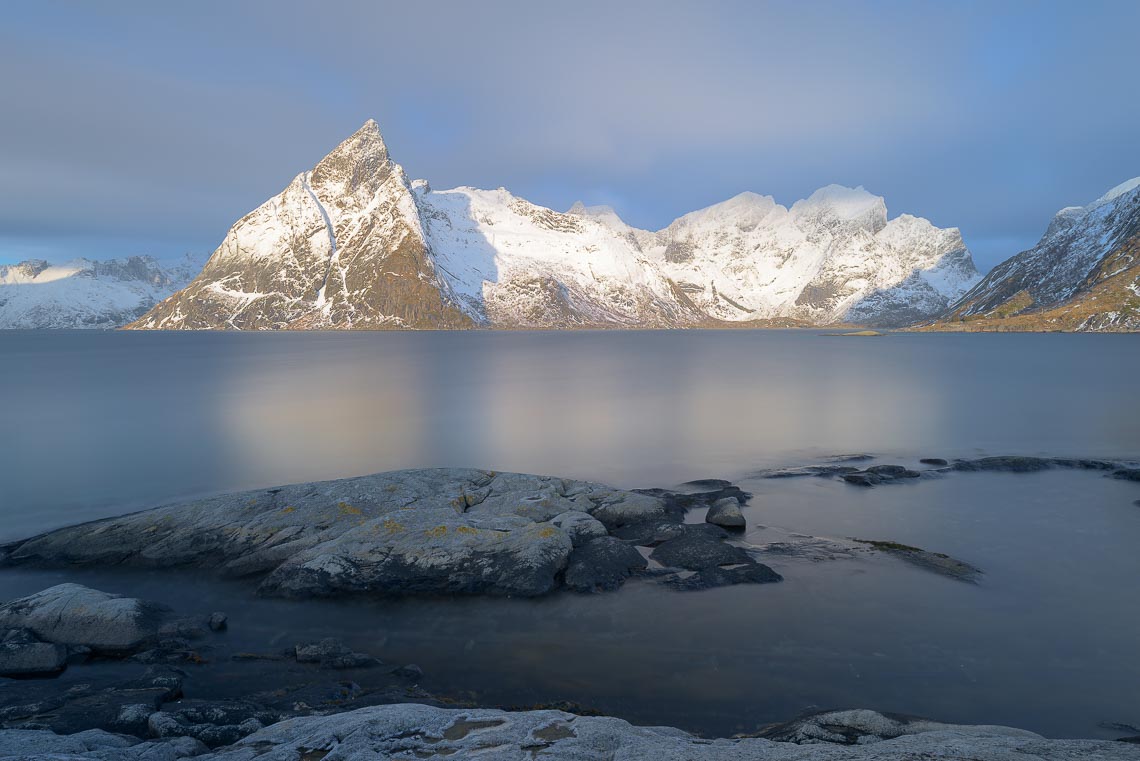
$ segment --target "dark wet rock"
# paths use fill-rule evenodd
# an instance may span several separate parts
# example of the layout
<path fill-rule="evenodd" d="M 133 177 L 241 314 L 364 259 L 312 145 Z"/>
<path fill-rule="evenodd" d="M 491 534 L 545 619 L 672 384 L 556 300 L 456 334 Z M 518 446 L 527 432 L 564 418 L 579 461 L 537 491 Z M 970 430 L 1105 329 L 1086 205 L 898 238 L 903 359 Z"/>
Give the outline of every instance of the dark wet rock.
<path fill-rule="evenodd" d="M 181 697 L 181 678 L 175 673 L 164 670 L 148 670 L 142 676 L 128 679 L 105 674 L 86 677 L 83 682 L 67 684 L 55 680 L 48 682 L 17 682 L 18 690 L 0 689 L 0 722 L 7 726 L 44 728 L 63 733 L 71 733 L 94 729 L 132 733 L 142 737 L 147 735 L 144 726 L 140 735 L 139 713 L 156 711 L 161 705 Z"/>
<path fill-rule="evenodd" d="M 922 464 L 939 467 L 944 467 L 949 464 L 947 460 L 940 458 L 923 458 L 918 461 Z"/>
<path fill-rule="evenodd" d="M 1110 475 L 1116 479 L 1140 482 L 1140 468 L 1136 468 L 1134 469 L 1122 469 L 1116 470 Z"/>
<path fill-rule="evenodd" d="M 846 465 L 812 465 L 796 467 L 782 468 L 763 471 L 755 475 L 760 478 L 771 479 L 805 477 L 826 477 L 841 476 L 861 471 L 858 467 Z"/>
<path fill-rule="evenodd" d="M 891 555 L 923 569 L 957 580 L 975 584 L 984 573 L 974 566 L 942 553 L 937 553 L 892 541 L 855 539 L 854 541 Z"/>
<path fill-rule="evenodd" d="M 709 523 L 731 529 L 743 529 L 747 523 L 740 507 L 740 501 L 730 497 L 718 500 L 709 507 L 705 520 Z"/>
<path fill-rule="evenodd" d="M 564 582 L 567 587 L 577 592 L 591 592 L 608 591 L 619 588 L 633 572 L 646 568 L 648 564 L 644 557 L 632 545 L 613 537 L 597 538 L 574 550 L 571 555 Z"/>
<path fill-rule="evenodd" d="M 900 465 L 891 465 L 886 464 L 867 467 L 865 472 L 874 474 L 884 478 L 894 479 L 907 478 L 916 478 L 920 477 L 920 473 Z"/>
<path fill-rule="evenodd" d="M 300 663 L 315 663 L 325 669 L 344 669 L 369 668 L 381 665 L 381 661 L 366 654 L 354 652 L 341 641 L 334 638 L 327 638 L 318 642 L 301 645 L 297 645 L 295 649 L 295 658 Z"/>
<path fill-rule="evenodd" d="M 226 614 L 222 612 L 213 612 L 208 619 L 207 625 L 210 630 L 216 632 L 225 631 L 228 627 L 228 618 Z"/>
<path fill-rule="evenodd" d="M 695 571 L 715 566 L 746 564 L 752 561 L 745 549 L 728 544 L 724 540 L 727 534 L 723 529 L 709 524 L 685 525 L 680 536 L 666 541 L 655 547 L 650 555 L 651 559 L 666 567 L 686 569 Z"/>
<path fill-rule="evenodd" d="M 847 454 L 832 455 L 822 459 L 834 463 L 855 462 L 868 461 L 873 460 L 875 456 L 867 453 L 853 453 Z"/>
<path fill-rule="evenodd" d="M 411 680 L 419 680 L 424 676 L 424 672 L 422 668 L 415 664 L 408 664 L 395 669 L 392 673 L 399 678 Z"/>
<path fill-rule="evenodd" d="M 877 474 L 863 472 L 849 474 L 842 476 L 845 482 L 860 486 L 869 487 L 881 484 L 885 479 Z"/>
<path fill-rule="evenodd" d="M 953 470 L 964 471 L 986 471 L 1023 473 L 1040 471 L 1050 469 L 1055 466 L 1053 460 L 1049 458 L 1014 456 L 996 456 L 970 460 L 957 460 L 952 466 Z"/>
<path fill-rule="evenodd" d="M 66 668 L 68 656 L 67 646 L 40 641 L 31 630 L 18 628 L 16 629 L 0 630 L 0 677 L 41 677 L 57 675 Z"/>
<path fill-rule="evenodd" d="M 148 719 L 148 729 L 151 735 L 158 738 L 181 737 L 191 737 L 210 747 L 215 747 L 232 744 L 261 729 L 280 720 L 280 715 L 260 705 L 243 701 L 196 701 L 188 700 L 154 713 Z"/>
<path fill-rule="evenodd" d="M 158 630 L 169 613 L 169 609 L 153 603 L 103 592 L 75 584 L 61 584 L 35 594 L 0 605 L 0 628 L 21 628 L 31 630 L 40 640 L 65 645 L 87 646 L 97 653 L 122 654 L 131 652 L 158 636 Z"/>
<path fill-rule="evenodd" d="M 869 467 L 862 471 L 843 475 L 843 480 L 854 485 L 869 487 L 901 480 L 919 478 L 923 474 L 900 465 L 883 464 Z"/>
<path fill-rule="evenodd" d="M 716 490 L 725 488 L 733 485 L 731 481 L 720 479 L 713 479 L 698 479 L 682 483 L 681 486 L 687 488 L 705 490 Z"/>
<path fill-rule="evenodd" d="M 686 574 L 674 574 L 664 579 L 665 584 L 681 591 L 698 591 L 712 588 L 742 584 L 761 584 L 782 581 L 783 577 L 768 566 L 754 561 L 742 565 L 725 567 L 713 566 Z"/>

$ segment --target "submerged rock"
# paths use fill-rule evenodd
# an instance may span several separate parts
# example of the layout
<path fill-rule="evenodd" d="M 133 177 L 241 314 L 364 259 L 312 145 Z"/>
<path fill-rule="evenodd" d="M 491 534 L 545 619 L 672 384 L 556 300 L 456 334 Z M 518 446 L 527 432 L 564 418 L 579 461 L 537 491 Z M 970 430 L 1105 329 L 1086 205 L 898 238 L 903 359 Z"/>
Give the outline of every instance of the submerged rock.
<path fill-rule="evenodd" d="M 327 638 L 318 642 L 301 645 L 297 645 L 294 650 L 296 660 L 300 663 L 314 663 L 325 669 L 346 669 L 369 668 L 382 665 L 381 661 L 373 656 L 353 651 L 337 638 Z"/>
<path fill-rule="evenodd" d="M 945 554 L 933 552 L 892 541 L 854 539 L 853 541 L 869 546 L 877 550 L 894 556 L 920 568 L 957 580 L 975 584 L 983 572 L 976 567 Z"/>
<path fill-rule="evenodd" d="M 918 461 L 922 464 L 940 467 L 944 467 L 949 464 L 947 460 L 940 458 L 923 458 Z"/>

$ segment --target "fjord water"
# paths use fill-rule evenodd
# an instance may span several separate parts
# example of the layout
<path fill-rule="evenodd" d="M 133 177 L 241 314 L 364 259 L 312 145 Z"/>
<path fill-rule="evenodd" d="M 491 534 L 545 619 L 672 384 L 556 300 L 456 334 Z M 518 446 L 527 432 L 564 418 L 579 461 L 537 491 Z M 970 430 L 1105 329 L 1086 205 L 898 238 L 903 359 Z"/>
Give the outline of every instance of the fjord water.
<path fill-rule="evenodd" d="M 221 607 L 231 613 L 231 636 L 252 651 L 317 636 L 336 636 L 392 661 L 423 665 L 427 689 L 511 706 L 567 699 L 642 723 L 665 723 L 714 734 L 748 731 L 808 708 L 868 707 L 967 722 L 1012 724 L 1055 736 L 1117 736 L 1099 722 L 1140 724 L 1140 605 L 1134 587 L 1140 571 L 1140 486 L 1091 473 L 961 474 L 866 490 L 826 479 L 762 480 L 755 471 L 850 452 L 872 452 L 885 462 L 1005 453 L 1133 459 L 1140 456 L 1140 344 L 1134 335 L 893 335 L 877 338 L 821 336 L 818 331 L 733 331 L 505 333 L 0 333 L 0 541 L 192 495 L 410 467 L 471 466 L 601 480 L 625 487 L 666 486 L 697 477 L 730 477 L 752 492 L 747 540 L 760 545 L 791 533 L 897 541 L 953 555 L 987 572 L 977 587 L 935 576 L 883 555 L 824 561 L 774 557 L 769 562 L 786 577 L 781 584 L 680 593 L 636 582 L 611 595 L 558 595 L 542 600 L 426 600 L 299 603 L 249 599 L 247 587 L 167 574 L 6 571 L 0 573 L 0 600 L 67 579 L 201 609 Z"/>

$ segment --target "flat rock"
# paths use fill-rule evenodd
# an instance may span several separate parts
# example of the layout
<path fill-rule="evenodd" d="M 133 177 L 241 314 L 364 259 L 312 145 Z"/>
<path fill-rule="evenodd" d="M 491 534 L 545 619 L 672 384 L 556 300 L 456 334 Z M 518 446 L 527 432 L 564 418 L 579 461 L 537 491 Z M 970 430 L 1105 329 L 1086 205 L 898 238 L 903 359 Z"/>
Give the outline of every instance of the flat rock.
<path fill-rule="evenodd" d="M 45 566 L 100 565 L 202 568 L 226 575 L 259 578 L 262 594 L 297 597 L 322 597 L 353 594 L 393 595 L 430 594 L 544 595 L 558 586 L 576 539 L 599 530 L 583 518 L 572 521 L 564 516 L 578 511 L 609 527 L 668 516 L 669 510 L 660 498 L 592 483 L 540 476 L 465 469 L 404 470 L 361 477 L 231 494 L 191 501 L 56 531 L 5 547 L 2 563 Z"/>
<path fill-rule="evenodd" d="M 714 566 L 741 565 L 751 562 L 751 558 L 744 549 L 724 542 L 725 534 L 724 530 L 710 524 L 684 526 L 680 536 L 663 542 L 653 549 L 650 558 L 664 566 L 696 571 Z"/>
<path fill-rule="evenodd" d="M 984 574 L 979 568 L 945 554 L 933 552 L 892 541 L 856 539 L 853 541 L 872 547 L 876 550 L 889 554 L 917 567 L 957 580 L 974 584 Z"/>
<path fill-rule="evenodd" d="M 619 588 L 633 572 L 646 568 L 648 564 L 646 560 L 635 548 L 619 539 L 607 536 L 594 539 L 573 551 L 565 576 L 565 583 L 568 588 L 581 592 L 608 591 Z"/>
<path fill-rule="evenodd" d="M 665 578 L 665 584 L 681 591 L 697 591 L 714 588 L 742 584 L 761 584 L 782 581 L 783 577 L 768 566 L 751 560 L 748 564 L 728 567 L 711 566 L 686 575 L 676 574 Z"/>
<path fill-rule="evenodd" d="M 915 760 L 935 761 L 968 758 L 977 761 L 1009 761 L 1032 758 L 1036 761 L 1071 761 L 1092 758 L 1108 761 L 1134 761 L 1140 757 L 1140 748 L 1125 743 L 1081 740 L 1049 740 L 1029 732 L 998 726 L 965 726 L 918 720 L 901 721 L 870 711 L 833 712 L 801 722 L 796 729 L 785 726 L 785 741 L 763 738 L 703 739 L 674 728 L 634 726 L 615 718 L 582 716 L 551 710 L 515 712 L 487 709 L 461 710 L 406 704 L 370 707 L 336 715 L 294 718 L 266 727 L 231 745 L 201 757 L 205 761 L 245 761 L 256 758 L 272 761 L 327 758 L 378 761 L 396 758 L 424 758 L 579 761 L 605 758 L 626 761 L 738 761 Z M 850 745 L 850 737 L 862 738 Z"/>
<path fill-rule="evenodd" d="M 20 628 L 30 630 L 40 640 L 57 644 L 86 646 L 97 652 L 114 654 L 131 652 L 157 636 L 158 630 L 169 612 L 165 607 L 133 598 L 128 598 L 71 583 L 54 586 L 41 592 L 0 605 L 0 628 Z"/>

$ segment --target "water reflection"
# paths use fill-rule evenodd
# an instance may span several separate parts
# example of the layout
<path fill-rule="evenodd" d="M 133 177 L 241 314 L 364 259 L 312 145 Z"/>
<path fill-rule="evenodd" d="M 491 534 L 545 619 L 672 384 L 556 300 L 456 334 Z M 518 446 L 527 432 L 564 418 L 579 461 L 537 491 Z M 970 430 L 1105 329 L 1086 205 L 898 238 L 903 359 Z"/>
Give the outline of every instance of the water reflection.
<path fill-rule="evenodd" d="M 1140 375 L 1136 336 L 992 335 L 901 335 L 872 339 L 822 337 L 813 331 L 263 334 L 46 333 L 0 333 L 0 391 L 7 404 L 0 418 L 0 535 L 8 538 L 52 525 L 139 507 L 187 495 L 399 468 L 460 465 L 557 474 L 643 487 L 710 475 L 735 476 L 755 468 L 838 451 L 917 452 L 947 456 L 982 451 L 1116 456 L 1140 454 L 1140 424 L 1132 380 Z"/>

